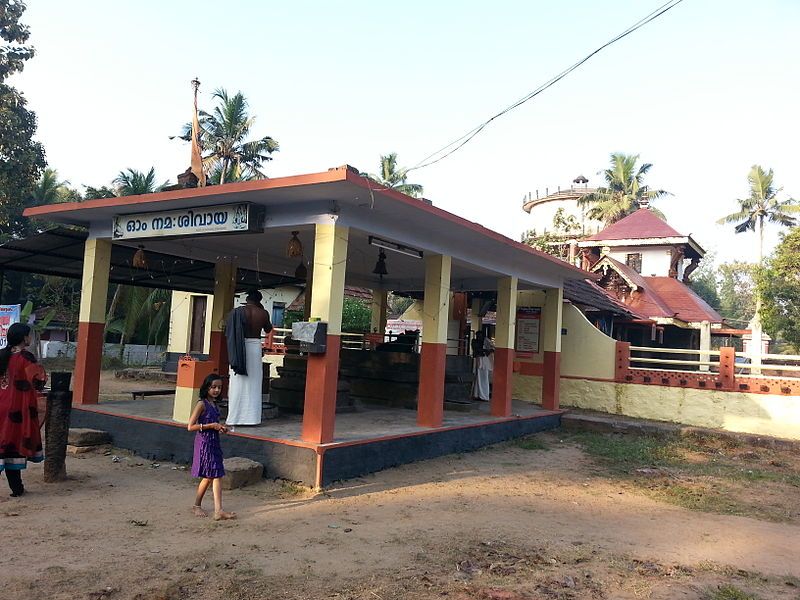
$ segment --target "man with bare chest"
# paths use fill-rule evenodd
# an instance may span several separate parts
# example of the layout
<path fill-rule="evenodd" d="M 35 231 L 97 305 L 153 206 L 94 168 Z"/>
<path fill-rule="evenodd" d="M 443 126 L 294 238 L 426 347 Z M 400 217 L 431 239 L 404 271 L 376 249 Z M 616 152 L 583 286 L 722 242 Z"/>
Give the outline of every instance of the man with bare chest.
<path fill-rule="evenodd" d="M 256 290 L 251 290 L 246 297 L 246 305 L 235 308 L 228 316 L 226 322 L 226 337 L 229 357 L 230 373 L 227 425 L 258 425 L 261 421 L 263 364 L 262 357 L 262 331 L 268 333 L 272 328 L 269 313 L 261 305 L 262 295 Z"/>

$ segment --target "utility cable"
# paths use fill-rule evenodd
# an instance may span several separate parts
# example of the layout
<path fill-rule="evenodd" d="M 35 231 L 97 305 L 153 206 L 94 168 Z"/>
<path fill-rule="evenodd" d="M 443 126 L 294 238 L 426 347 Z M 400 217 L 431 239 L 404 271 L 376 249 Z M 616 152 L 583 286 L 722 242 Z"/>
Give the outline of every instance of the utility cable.
<path fill-rule="evenodd" d="M 561 80 L 601 51 L 634 32 L 662 15 L 682 2 L 684 0 L 669 0 L 613 38 L 580 60 L 550 79 L 528 94 L 455 140 L 426 157 L 414 166 L 406 170 L 406 173 L 432 165 L 448 157 L 468 143 L 493 121 L 534 98 Z"/>

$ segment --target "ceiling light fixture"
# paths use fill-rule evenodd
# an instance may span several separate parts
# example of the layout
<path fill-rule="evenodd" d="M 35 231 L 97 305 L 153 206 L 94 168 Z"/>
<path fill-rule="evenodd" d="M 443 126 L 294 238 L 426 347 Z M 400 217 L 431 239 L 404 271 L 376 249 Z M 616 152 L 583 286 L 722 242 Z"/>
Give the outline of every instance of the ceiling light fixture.
<path fill-rule="evenodd" d="M 423 257 L 423 251 L 407 246 L 372 236 L 369 236 L 368 241 L 369 245 L 399 253 L 410 257 L 422 259 Z"/>

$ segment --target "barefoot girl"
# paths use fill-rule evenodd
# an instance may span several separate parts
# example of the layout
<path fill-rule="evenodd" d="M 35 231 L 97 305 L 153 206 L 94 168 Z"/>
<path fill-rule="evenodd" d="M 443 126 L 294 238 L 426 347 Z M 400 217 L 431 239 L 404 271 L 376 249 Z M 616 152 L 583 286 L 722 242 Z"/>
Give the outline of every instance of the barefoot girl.
<path fill-rule="evenodd" d="M 188 430 L 197 432 L 194 445 L 194 454 L 192 468 L 192 476 L 202 478 L 197 489 L 193 512 L 198 517 L 208 516 L 201 506 L 204 495 L 210 485 L 212 486 L 214 501 L 214 520 L 234 519 L 236 514 L 222 511 L 222 500 L 221 479 L 224 475 L 223 459 L 219 434 L 227 432 L 226 427 L 219 423 L 220 414 L 216 403 L 222 392 L 223 383 L 218 374 L 211 374 L 204 379 L 199 392 L 200 400 L 193 411 L 188 424 Z"/>

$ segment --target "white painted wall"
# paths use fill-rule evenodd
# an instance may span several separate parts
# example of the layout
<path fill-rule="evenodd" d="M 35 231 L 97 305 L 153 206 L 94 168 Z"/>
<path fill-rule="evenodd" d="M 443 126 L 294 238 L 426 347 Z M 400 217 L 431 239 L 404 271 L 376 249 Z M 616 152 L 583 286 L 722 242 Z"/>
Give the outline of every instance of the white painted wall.
<path fill-rule="evenodd" d="M 626 264 L 627 254 L 642 253 L 642 267 L 641 274 L 644 276 L 668 276 L 671 259 L 671 247 L 667 246 L 660 246 L 656 247 L 648 246 L 629 246 L 625 247 L 612 247 L 608 255 L 622 264 Z M 683 266 L 681 263 L 678 270 L 678 277 L 681 278 L 683 274 Z"/>
<path fill-rule="evenodd" d="M 601 230 L 603 226 L 601 222 L 592 220 L 585 216 L 582 208 L 578 206 L 576 199 L 558 199 L 534 205 L 531 209 L 528 229 L 535 229 L 538 234 L 553 230 L 553 219 L 558 209 L 563 207 L 565 216 L 570 215 L 574 217 L 583 228 L 586 234 L 594 234 Z"/>

